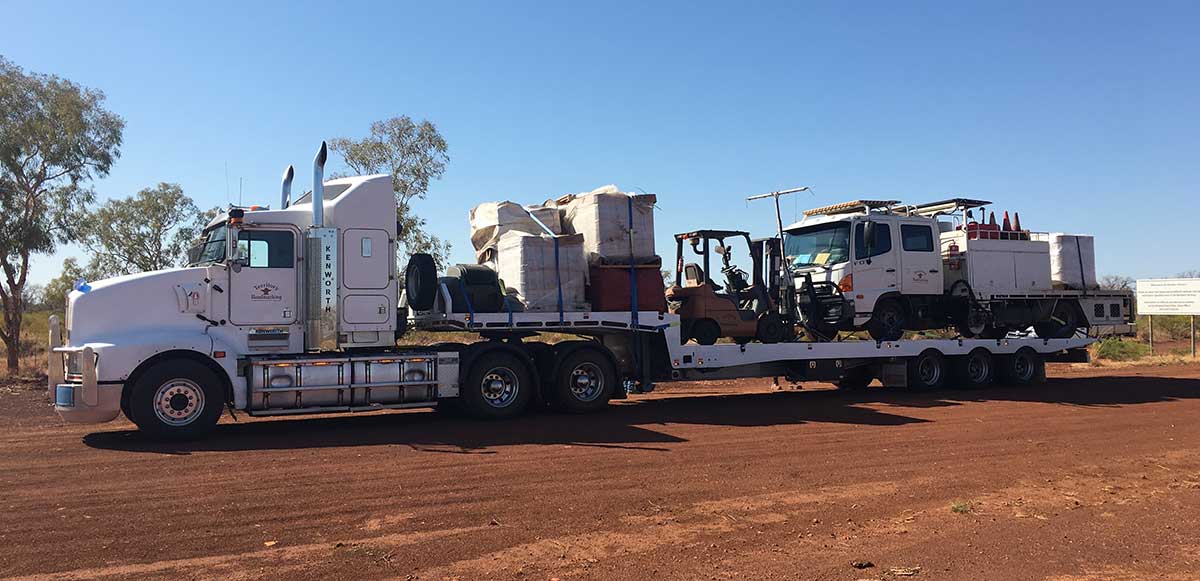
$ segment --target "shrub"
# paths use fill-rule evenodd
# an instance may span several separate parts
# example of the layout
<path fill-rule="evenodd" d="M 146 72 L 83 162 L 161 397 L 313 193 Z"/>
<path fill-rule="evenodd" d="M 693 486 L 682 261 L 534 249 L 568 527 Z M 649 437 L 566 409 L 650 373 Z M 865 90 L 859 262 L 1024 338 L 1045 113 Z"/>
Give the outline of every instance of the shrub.
<path fill-rule="evenodd" d="M 1148 345 L 1144 343 L 1128 341 L 1123 341 L 1116 338 L 1109 338 L 1100 342 L 1097 347 L 1095 357 L 1099 359 L 1105 359 L 1113 361 L 1127 361 L 1141 358 L 1149 355 L 1150 349 Z"/>

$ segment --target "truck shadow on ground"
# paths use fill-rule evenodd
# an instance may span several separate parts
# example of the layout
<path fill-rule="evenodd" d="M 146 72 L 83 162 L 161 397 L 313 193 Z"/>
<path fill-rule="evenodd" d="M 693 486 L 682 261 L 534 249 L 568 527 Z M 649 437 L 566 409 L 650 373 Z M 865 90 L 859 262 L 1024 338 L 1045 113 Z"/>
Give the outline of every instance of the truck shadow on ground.
<path fill-rule="evenodd" d="M 976 390 L 944 389 L 927 393 L 877 387 L 848 392 L 831 389 L 742 393 L 690 393 L 638 396 L 592 415 L 570 415 L 540 412 L 505 421 L 480 421 L 432 411 L 423 411 L 262 420 L 241 416 L 238 422 L 225 422 L 204 439 L 191 442 L 156 442 L 133 430 L 94 432 L 83 437 L 85 445 L 101 449 L 178 455 L 202 452 L 395 445 L 436 453 L 489 454 L 502 447 L 525 445 L 571 445 L 622 448 L 666 452 L 669 445 L 688 441 L 656 426 L 676 424 L 741 427 L 757 427 L 824 423 L 893 427 L 932 421 L 899 413 L 902 408 L 914 409 L 955 406 L 992 401 L 1035 402 L 1060 405 L 1114 406 L 1160 402 L 1200 397 L 1200 380 L 1133 376 L 1054 379 L 1045 385 L 1019 387 L 999 385 Z"/>

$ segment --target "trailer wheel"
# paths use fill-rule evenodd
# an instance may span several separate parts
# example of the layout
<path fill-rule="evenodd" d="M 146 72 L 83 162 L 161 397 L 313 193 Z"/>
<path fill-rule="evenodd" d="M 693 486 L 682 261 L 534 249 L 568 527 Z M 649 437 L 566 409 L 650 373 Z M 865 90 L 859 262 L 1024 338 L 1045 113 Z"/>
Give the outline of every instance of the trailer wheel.
<path fill-rule="evenodd" d="M 978 388 L 989 384 L 993 381 L 995 374 L 994 358 L 990 352 L 982 348 L 976 348 L 966 355 L 953 358 L 952 365 L 959 386 L 969 388 Z"/>
<path fill-rule="evenodd" d="M 699 345 L 714 345 L 720 336 L 721 332 L 720 326 L 714 319 L 704 318 L 693 322 L 689 333 L 692 339 L 696 340 Z"/>
<path fill-rule="evenodd" d="M 593 348 L 577 349 L 568 355 L 560 364 L 554 378 L 551 394 L 551 404 L 557 410 L 572 413 L 582 413 L 593 412 L 606 406 L 614 392 L 617 380 L 616 371 L 607 357 Z"/>
<path fill-rule="evenodd" d="M 1071 338 L 1081 325 L 1079 309 L 1075 301 L 1060 300 L 1055 304 L 1049 320 L 1033 324 L 1034 329 L 1037 336 L 1044 339 L 1059 338 Z"/>
<path fill-rule="evenodd" d="M 877 341 L 896 341 L 902 337 L 906 326 L 907 318 L 904 307 L 899 300 L 892 298 L 885 298 L 877 302 L 871 318 L 867 325 L 867 329 L 871 337 Z"/>
<path fill-rule="evenodd" d="M 1001 357 L 1000 366 L 1000 376 L 1004 383 L 1012 385 L 1026 385 L 1037 382 L 1040 367 L 1040 374 L 1044 379 L 1044 361 L 1032 348 L 1024 347 L 1013 354 Z"/>
<path fill-rule="evenodd" d="M 849 369 L 837 380 L 836 385 L 839 390 L 844 390 L 848 391 L 866 389 L 874 379 L 874 371 L 870 365 L 865 365 Z"/>
<path fill-rule="evenodd" d="M 436 299 L 437 285 L 437 275 L 435 262 L 431 255 L 424 253 L 416 253 L 411 256 L 405 271 L 405 290 L 409 306 L 418 311 L 425 311 L 432 308 Z"/>
<path fill-rule="evenodd" d="M 476 417 L 484 419 L 499 419 L 513 417 L 524 411 L 531 399 L 533 386 L 530 373 L 525 362 L 512 353 L 497 350 L 482 355 L 470 363 L 466 382 L 461 385 L 460 395 L 465 411 Z"/>
<path fill-rule="evenodd" d="M 133 387 L 128 404 L 131 420 L 144 432 L 152 437 L 166 439 L 189 439 L 198 437 L 210 431 L 216 425 L 222 411 L 224 396 L 220 381 L 214 372 L 202 363 L 188 359 L 168 359 L 157 363 L 144 372 Z"/>
<path fill-rule="evenodd" d="M 934 390 L 942 387 L 948 374 L 947 362 L 942 353 L 934 349 L 926 349 L 917 356 L 907 361 L 908 385 L 910 389 L 919 390 Z"/>

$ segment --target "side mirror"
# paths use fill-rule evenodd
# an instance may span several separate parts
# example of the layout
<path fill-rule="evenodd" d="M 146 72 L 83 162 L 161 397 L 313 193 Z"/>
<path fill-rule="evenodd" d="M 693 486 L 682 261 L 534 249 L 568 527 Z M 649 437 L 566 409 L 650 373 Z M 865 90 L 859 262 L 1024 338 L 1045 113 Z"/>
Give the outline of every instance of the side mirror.
<path fill-rule="evenodd" d="M 877 231 L 876 223 L 872 221 L 867 221 L 864 225 L 864 243 L 869 257 L 872 254 L 875 248 L 875 243 Z"/>

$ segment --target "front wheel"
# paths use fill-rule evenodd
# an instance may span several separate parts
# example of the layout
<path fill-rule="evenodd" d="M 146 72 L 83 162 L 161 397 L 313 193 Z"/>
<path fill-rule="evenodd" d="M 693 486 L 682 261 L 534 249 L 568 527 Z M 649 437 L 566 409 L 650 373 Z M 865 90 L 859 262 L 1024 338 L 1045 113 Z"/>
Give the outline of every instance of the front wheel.
<path fill-rule="evenodd" d="M 134 384 L 129 398 L 128 407 L 130 418 L 142 431 L 155 438 L 168 439 L 190 439 L 199 437 L 211 431 L 219 419 L 225 399 L 219 378 L 211 369 L 199 362 L 188 359 L 172 359 L 157 363 L 143 374 Z"/>
<path fill-rule="evenodd" d="M 870 320 L 867 324 L 867 330 L 874 341 L 897 341 L 902 337 L 907 323 L 907 315 L 903 306 L 899 300 L 892 298 L 880 299 L 876 304 L 874 311 Z"/>

